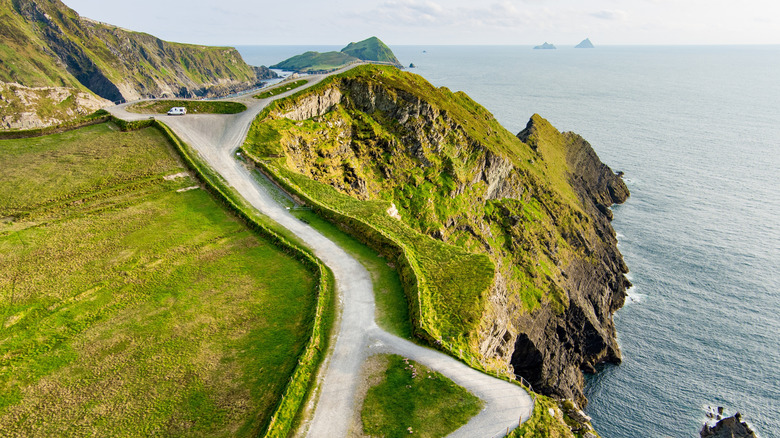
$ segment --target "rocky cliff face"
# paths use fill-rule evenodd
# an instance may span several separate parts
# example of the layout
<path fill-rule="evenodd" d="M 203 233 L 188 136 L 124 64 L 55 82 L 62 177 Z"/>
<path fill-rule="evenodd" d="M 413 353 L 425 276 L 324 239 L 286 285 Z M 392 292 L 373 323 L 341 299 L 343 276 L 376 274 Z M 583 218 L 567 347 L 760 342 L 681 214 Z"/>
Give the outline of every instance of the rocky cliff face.
<path fill-rule="evenodd" d="M 609 205 L 624 201 L 629 193 L 621 179 L 600 161 L 589 144 L 576 134 L 561 133 L 536 114 L 516 138 L 500 127 L 489 113 L 462 94 L 434 88 L 416 76 L 373 67 L 332 81 L 274 110 L 267 121 L 278 133 L 275 155 L 282 155 L 288 168 L 361 200 L 383 199 L 394 203 L 402 220 L 417 231 L 472 252 L 487 254 L 495 265 L 495 279 L 482 308 L 479 324 L 469 335 L 471 351 L 486 364 L 512 367 L 515 373 L 529 380 L 537 390 L 584 404 L 582 370 L 593 372 L 595 363 L 621 361 L 611 316 L 623 303 L 628 282 L 623 274 L 628 271 L 617 249 Z"/>
<path fill-rule="evenodd" d="M 262 79 L 276 75 L 264 67 L 253 68 L 247 65 L 235 49 L 226 47 L 207 47 L 166 42 L 147 34 L 133 32 L 81 17 L 58 0 L 0 0 L 0 6 L 6 13 L 0 17 L 0 31 L 5 47 L 0 65 L 0 82 L 15 83 L 28 87 L 54 87 L 71 89 L 70 94 L 86 92 L 114 102 L 152 97 L 210 97 L 232 93 L 256 86 Z M 37 108 L 25 108 L 26 113 L 36 112 Z"/>

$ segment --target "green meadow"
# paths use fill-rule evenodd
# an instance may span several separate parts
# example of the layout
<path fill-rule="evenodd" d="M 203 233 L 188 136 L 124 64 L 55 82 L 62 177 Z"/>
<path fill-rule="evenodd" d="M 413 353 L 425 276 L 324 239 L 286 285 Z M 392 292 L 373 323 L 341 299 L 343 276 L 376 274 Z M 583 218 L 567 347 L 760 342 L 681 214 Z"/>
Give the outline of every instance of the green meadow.
<path fill-rule="evenodd" d="M 217 203 L 184 168 L 167 139 L 155 128 L 120 133 L 113 124 L 105 123 L 64 133 L 29 139 L 0 141 L 0 286 L 0 436 L 138 436 L 161 435 L 214 436 L 258 436 L 266 427 L 308 338 L 315 305 L 315 277 L 302 264 L 259 237 Z"/>

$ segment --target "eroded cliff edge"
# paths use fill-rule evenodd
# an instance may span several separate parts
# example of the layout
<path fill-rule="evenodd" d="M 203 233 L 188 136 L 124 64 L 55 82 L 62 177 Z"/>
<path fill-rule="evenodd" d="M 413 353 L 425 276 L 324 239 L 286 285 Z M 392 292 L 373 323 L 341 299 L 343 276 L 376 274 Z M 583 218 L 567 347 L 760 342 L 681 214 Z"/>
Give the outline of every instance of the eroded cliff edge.
<path fill-rule="evenodd" d="M 627 269 L 618 250 L 609 206 L 629 197 L 624 182 L 599 160 L 589 143 L 575 134 L 560 132 L 536 114 L 516 137 L 499 125 L 491 114 L 464 94 L 434 87 L 418 76 L 383 67 L 365 65 L 273 105 L 254 123 L 244 150 L 250 156 L 310 196 L 400 241 L 399 246 L 408 247 L 426 283 L 414 292 L 428 294 L 419 301 L 434 304 L 420 311 L 424 337 L 434 343 L 455 344 L 460 351 L 491 369 L 509 368 L 532 383 L 536 391 L 584 403 L 582 370 L 593 371 L 595 363 L 621 361 L 611 315 L 624 303 Z M 467 273 L 474 265 L 487 266 L 493 275 L 476 282 Z M 454 254 L 444 262 L 424 252 L 433 247 Z M 396 255 L 385 247 L 380 247 L 392 261 Z M 425 246 L 426 239 L 435 239 L 439 245 Z M 480 255 L 470 259 L 462 253 Z M 351 232 L 358 232 L 352 221 Z"/>

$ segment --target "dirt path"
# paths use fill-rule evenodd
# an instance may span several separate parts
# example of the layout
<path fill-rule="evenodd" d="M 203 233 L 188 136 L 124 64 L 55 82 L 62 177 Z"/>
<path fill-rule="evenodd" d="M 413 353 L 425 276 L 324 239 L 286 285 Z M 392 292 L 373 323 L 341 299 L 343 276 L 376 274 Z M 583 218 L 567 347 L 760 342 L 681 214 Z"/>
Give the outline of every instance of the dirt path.
<path fill-rule="evenodd" d="M 303 424 L 303 434 L 314 438 L 346 437 L 353 421 L 354 403 L 361 367 L 368 356 L 380 353 L 391 353 L 405 356 L 440 372 L 485 401 L 485 409 L 450 436 L 455 437 L 486 437 L 503 436 L 507 429 L 516 427 L 520 419 L 525 420 L 532 414 L 533 402 L 529 395 L 520 387 L 481 373 L 450 357 L 435 350 L 419 346 L 382 330 L 374 322 L 374 293 L 369 273 L 363 266 L 338 246 L 317 231 L 293 216 L 275 201 L 234 156 L 235 151 L 243 142 L 253 119 L 271 101 L 288 95 L 321 81 L 327 75 L 318 75 L 302 87 L 269 99 L 260 100 L 247 96 L 228 100 L 243 102 L 248 110 L 236 115 L 216 115 L 158 116 L 157 118 L 168 125 L 253 206 L 301 238 L 335 274 L 340 312 L 329 354 L 319 372 L 313 416 Z M 115 116 L 128 120 L 147 119 L 148 115 L 129 113 L 121 106 L 106 108 Z"/>

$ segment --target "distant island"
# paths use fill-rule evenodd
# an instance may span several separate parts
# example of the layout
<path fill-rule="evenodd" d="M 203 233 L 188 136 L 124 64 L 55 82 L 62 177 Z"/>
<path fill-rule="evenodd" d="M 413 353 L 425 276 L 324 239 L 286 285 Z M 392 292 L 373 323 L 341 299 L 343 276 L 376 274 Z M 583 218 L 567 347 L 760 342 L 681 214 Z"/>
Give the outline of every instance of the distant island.
<path fill-rule="evenodd" d="M 541 45 L 538 45 L 533 48 L 533 49 L 537 50 L 544 49 L 542 50 L 547 50 L 556 49 L 555 45 L 546 42 Z"/>
<path fill-rule="evenodd" d="M 588 39 L 590 38 L 587 38 L 581 42 L 577 45 L 576 44 L 575 48 L 594 48 L 594 46 L 590 40 Z"/>
<path fill-rule="evenodd" d="M 292 57 L 270 67 L 300 73 L 312 73 L 332 71 L 354 62 L 365 61 L 390 64 L 399 67 L 403 67 L 388 46 L 375 36 L 362 41 L 350 43 L 340 51 L 334 51 L 322 53 L 314 51 L 310 51 Z"/>

